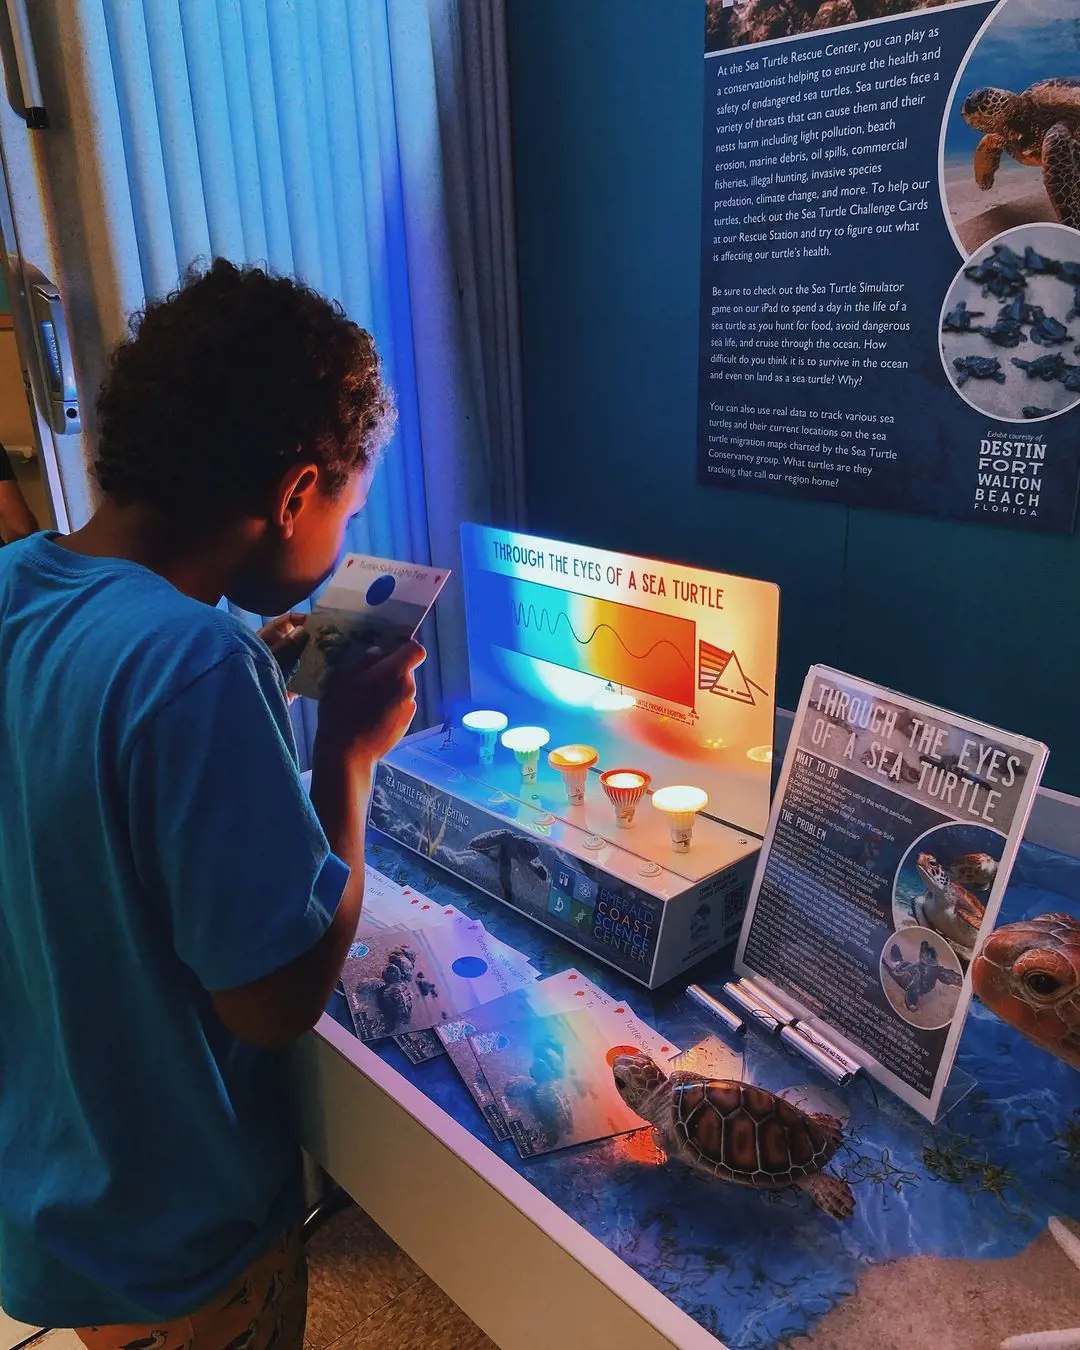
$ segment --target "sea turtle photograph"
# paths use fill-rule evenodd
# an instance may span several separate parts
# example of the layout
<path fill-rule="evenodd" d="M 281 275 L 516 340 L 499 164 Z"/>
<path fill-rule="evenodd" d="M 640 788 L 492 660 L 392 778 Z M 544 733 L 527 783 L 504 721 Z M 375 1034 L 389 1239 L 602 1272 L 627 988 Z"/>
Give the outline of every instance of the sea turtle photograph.
<path fill-rule="evenodd" d="M 981 244 L 960 267 L 943 300 L 939 325 L 939 348 L 945 371 L 957 394 L 979 412 L 1003 421 L 1021 422 L 1056 416 L 1080 403 L 1080 327 L 1074 278 L 1080 270 L 1080 231 L 1049 223 L 1022 226 Z"/>
<path fill-rule="evenodd" d="M 817 32 L 845 25 L 867 22 L 940 7 L 957 0 L 747 0 L 737 5 L 728 0 L 706 0 L 706 51 L 717 51 L 746 44 Z"/>
<path fill-rule="evenodd" d="M 880 958 L 880 981 L 889 1005 L 907 1023 L 922 1030 L 936 1030 L 949 1025 L 956 1011 L 964 981 L 962 964 L 951 946 L 931 929 L 911 927 L 901 930 L 886 939 Z"/>
<path fill-rule="evenodd" d="M 961 70 L 946 119 L 942 173 L 947 214 L 961 247 L 969 255 L 1003 232 L 1020 225 L 1047 222 L 1080 229 L 1080 61 L 1072 28 L 1077 16 L 1074 0 L 1006 0 L 981 36 Z"/>
<path fill-rule="evenodd" d="M 986 903 L 995 879 L 1006 839 L 1000 833 L 982 825 L 951 823 L 938 827 L 916 840 L 907 850 L 893 880 L 892 921 L 898 933 L 910 928 L 927 929 L 949 945 L 965 969 L 973 956 L 982 928 Z"/>

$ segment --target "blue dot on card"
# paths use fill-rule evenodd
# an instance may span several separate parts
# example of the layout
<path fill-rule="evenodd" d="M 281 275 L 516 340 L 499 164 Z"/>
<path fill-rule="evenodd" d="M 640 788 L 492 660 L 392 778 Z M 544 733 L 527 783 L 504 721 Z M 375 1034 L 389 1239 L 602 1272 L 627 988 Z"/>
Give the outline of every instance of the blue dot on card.
<path fill-rule="evenodd" d="M 463 956 L 453 962 L 451 968 L 454 974 L 465 979 L 475 979 L 485 974 L 489 968 L 487 962 L 477 956 Z"/>
<path fill-rule="evenodd" d="M 375 579 L 369 586 L 366 593 L 366 600 L 369 606 L 377 606 L 386 602 L 393 593 L 397 582 L 393 575 L 385 574 Z"/>

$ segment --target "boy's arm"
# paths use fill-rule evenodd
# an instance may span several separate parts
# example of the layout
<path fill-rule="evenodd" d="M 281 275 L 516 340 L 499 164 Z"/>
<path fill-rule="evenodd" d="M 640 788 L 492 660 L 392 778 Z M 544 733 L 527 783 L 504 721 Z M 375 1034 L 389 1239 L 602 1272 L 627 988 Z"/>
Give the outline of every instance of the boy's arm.
<path fill-rule="evenodd" d="M 199 696 L 178 702 L 142 748 L 132 775 L 132 833 L 143 882 L 168 901 L 175 948 L 209 993 L 220 1019 L 237 1037 L 267 1048 L 280 1047 L 312 1027 L 324 1010 L 355 935 L 363 897 L 365 820 L 373 766 L 403 735 L 415 711 L 414 669 L 423 658 L 423 649 L 413 644 L 371 665 L 343 670 L 326 689 L 314 751 L 311 799 L 309 803 L 260 689 L 241 659 L 234 657 Z"/>

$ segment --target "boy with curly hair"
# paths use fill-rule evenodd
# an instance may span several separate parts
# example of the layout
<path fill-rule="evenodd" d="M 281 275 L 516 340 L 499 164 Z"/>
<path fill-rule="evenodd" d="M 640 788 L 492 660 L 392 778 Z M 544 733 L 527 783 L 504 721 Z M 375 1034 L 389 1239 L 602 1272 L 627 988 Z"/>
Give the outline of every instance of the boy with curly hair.
<path fill-rule="evenodd" d="M 219 260 L 163 302 L 149 305 L 115 352 L 97 403 L 100 429 L 95 467 L 103 498 L 94 518 L 69 537 L 41 533 L 0 551 L 0 1300 L 10 1316 L 37 1325 L 74 1327 L 91 1350 L 299 1350 L 307 1285 L 297 1225 L 303 1201 L 298 1149 L 282 1111 L 274 1052 L 315 1024 L 336 982 L 361 913 L 365 809 L 374 764 L 404 733 L 413 715 L 418 645 L 335 674 L 321 704 L 309 801 L 301 784 L 281 671 L 269 647 L 216 604 L 224 596 L 249 611 L 278 615 L 308 596 L 335 566 L 350 517 L 362 507 L 394 410 L 371 338 L 335 306 L 296 282 Z M 286 620 L 272 631 L 281 660 L 295 659 L 303 628 Z"/>

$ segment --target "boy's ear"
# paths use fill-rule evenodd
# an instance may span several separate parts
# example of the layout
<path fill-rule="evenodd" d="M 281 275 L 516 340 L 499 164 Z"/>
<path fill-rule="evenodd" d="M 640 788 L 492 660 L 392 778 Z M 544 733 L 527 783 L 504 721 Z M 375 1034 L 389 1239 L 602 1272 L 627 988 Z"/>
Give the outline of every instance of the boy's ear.
<path fill-rule="evenodd" d="M 319 472 L 317 466 L 308 464 L 291 468 L 279 482 L 273 501 L 272 523 L 286 540 L 292 537 L 297 519 L 310 504 L 318 484 Z"/>

